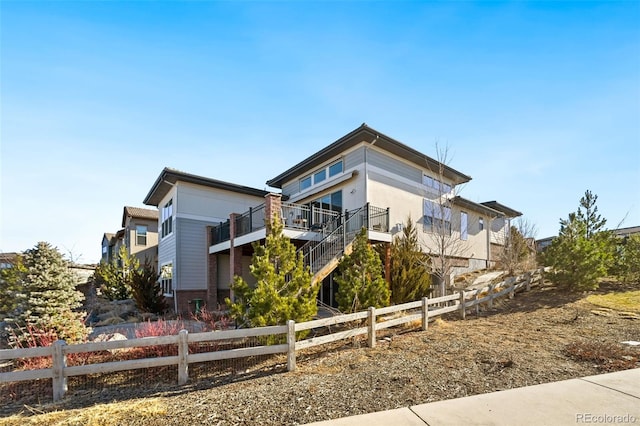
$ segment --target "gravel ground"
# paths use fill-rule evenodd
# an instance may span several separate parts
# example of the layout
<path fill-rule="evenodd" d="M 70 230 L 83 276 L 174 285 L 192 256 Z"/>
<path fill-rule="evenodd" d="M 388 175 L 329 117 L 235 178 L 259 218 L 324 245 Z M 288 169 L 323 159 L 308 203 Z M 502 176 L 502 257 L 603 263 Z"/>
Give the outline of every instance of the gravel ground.
<path fill-rule="evenodd" d="M 170 425 L 210 424 L 215 425 L 263 425 L 300 424 L 531 385 L 579 377 L 640 366 L 640 350 L 620 345 L 621 341 L 640 340 L 640 319 L 636 316 L 600 309 L 584 301 L 584 295 L 564 294 L 552 287 L 538 287 L 527 293 L 519 293 L 514 300 L 504 299 L 490 311 L 468 316 L 464 321 L 452 316 L 431 323 L 427 331 L 397 331 L 378 341 L 374 349 L 351 341 L 318 348 L 299 354 L 297 371 L 290 373 L 269 374 L 210 387 L 205 382 L 198 382 L 189 387 L 154 392 L 147 395 L 158 398 L 167 408 L 165 415 L 148 418 L 132 417 L 127 424 Z M 99 401 L 88 395 L 86 400 L 79 399 L 45 409 L 89 407 Z M 135 396 L 121 394 L 117 400 Z M 606 285 L 599 292 L 612 291 Z"/>

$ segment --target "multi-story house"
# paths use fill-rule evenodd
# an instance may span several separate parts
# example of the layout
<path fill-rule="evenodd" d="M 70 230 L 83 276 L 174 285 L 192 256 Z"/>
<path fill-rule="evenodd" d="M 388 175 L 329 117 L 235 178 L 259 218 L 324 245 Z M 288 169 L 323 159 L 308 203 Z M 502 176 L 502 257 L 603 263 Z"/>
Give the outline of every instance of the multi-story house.
<path fill-rule="evenodd" d="M 135 256 L 141 265 L 147 262 L 151 263 L 154 267 L 157 265 L 158 253 L 158 211 L 156 210 L 135 207 L 125 206 L 123 210 L 122 225 L 124 232 L 124 244 L 127 249 L 127 254 Z"/>
<path fill-rule="evenodd" d="M 319 301 L 334 306 L 337 286 L 333 281 L 332 273 L 344 253 L 349 251 L 356 234 L 363 226 L 371 243 L 385 243 L 389 254 L 389 244 L 410 217 L 415 224 L 423 250 L 436 256 L 441 251 L 454 265 L 449 272 L 455 274 L 493 266 L 509 229 L 511 219 L 521 214 L 497 202 L 476 203 L 459 195 L 459 186 L 470 181 L 471 177 L 363 124 L 363 125 L 268 181 L 269 186 L 279 189 L 281 193 L 271 193 L 165 169 L 145 199 L 145 204 L 158 206 L 161 212 L 160 224 L 166 234 L 159 242 L 159 260 L 165 294 L 173 296 L 176 310 L 185 310 L 194 299 L 203 299 L 213 310 L 232 294 L 229 289 L 234 275 L 242 275 L 250 284 L 254 281 L 249 272 L 253 242 L 265 240 L 267 219 L 277 216 L 283 220 L 285 234 L 302 252 L 314 275 L 314 280 L 322 281 Z M 447 243 L 443 252 L 443 237 Z"/>
<path fill-rule="evenodd" d="M 159 230 L 158 253 L 158 267 L 163 294 L 168 298 L 176 312 L 192 311 L 195 304 L 202 301 L 215 308 L 217 304 L 217 292 L 212 293 L 207 285 L 209 275 L 207 257 L 209 242 L 210 228 L 223 222 L 234 212 L 243 212 L 263 201 L 267 192 L 256 189 L 165 168 L 160 174 L 144 199 L 144 204 L 157 207 L 159 211 L 157 226 Z M 222 289 L 230 283 L 220 283 Z"/>
<path fill-rule="evenodd" d="M 143 264 L 148 261 L 155 266 L 157 262 L 158 228 L 158 214 L 157 210 L 125 206 L 123 210 L 122 222 L 120 226 L 124 227 L 115 233 L 104 233 L 103 236 L 101 246 L 102 251 L 101 262 L 108 263 L 115 261 L 120 264 L 121 260 L 117 257 L 122 246 L 126 247 L 126 251 L 128 255 L 133 255 Z"/>
<path fill-rule="evenodd" d="M 101 262 L 105 263 L 109 263 L 115 260 L 119 262 L 118 255 L 120 247 L 124 245 L 125 230 L 121 229 L 114 233 L 104 233 L 103 236 L 101 246 L 102 254 L 101 258 Z"/>

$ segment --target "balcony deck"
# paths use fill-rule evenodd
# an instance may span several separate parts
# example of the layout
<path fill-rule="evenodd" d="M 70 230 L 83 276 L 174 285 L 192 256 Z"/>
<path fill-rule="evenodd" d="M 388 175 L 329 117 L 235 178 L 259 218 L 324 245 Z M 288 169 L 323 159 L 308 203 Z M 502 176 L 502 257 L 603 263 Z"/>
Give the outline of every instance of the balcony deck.
<path fill-rule="evenodd" d="M 283 221 L 285 235 L 291 239 L 308 240 L 318 240 L 334 230 L 342 222 L 344 215 L 339 212 L 295 203 L 282 202 L 280 214 Z M 235 227 L 234 246 L 240 246 L 266 238 L 266 229 L 265 204 L 261 204 L 240 215 L 235 216 Z M 363 217 L 361 226 L 365 227 L 375 234 L 384 234 L 389 232 L 389 224 L 388 209 L 367 206 L 368 216 Z M 229 250 L 231 246 L 231 224 L 229 219 L 211 229 L 209 253 L 211 254 Z"/>

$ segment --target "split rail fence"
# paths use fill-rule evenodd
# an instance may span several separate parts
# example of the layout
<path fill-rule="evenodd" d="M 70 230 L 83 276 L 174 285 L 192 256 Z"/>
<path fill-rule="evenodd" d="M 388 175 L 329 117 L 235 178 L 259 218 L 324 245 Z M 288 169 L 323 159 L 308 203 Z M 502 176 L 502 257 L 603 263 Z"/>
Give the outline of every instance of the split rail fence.
<path fill-rule="evenodd" d="M 287 354 L 287 371 L 294 371 L 296 367 L 296 351 L 362 335 L 367 335 L 368 346 L 375 347 L 377 332 L 392 327 L 420 321 L 422 330 L 428 330 L 429 319 L 459 310 L 461 318 L 465 318 L 469 309 L 474 307 L 477 315 L 482 304 L 491 309 L 494 299 L 506 296 L 513 297 L 516 292 L 526 289 L 542 281 L 542 270 L 538 270 L 469 291 L 464 291 L 436 298 L 424 298 L 418 301 L 376 309 L 372 307 L 365 311 L 299 323 L 290 320 L 286 325 L 244 329 L 193 333 L 182 330 L 177 335 L 139 338 L 127 340 L 67 345 L 64 341 L 58 341 L 48 347 L 0 350 L 0 364 L 7 365 L 18 359 L 41 357 L 51 357 L 51 368 L 4 372 L 0 372 L 0 389 L 8 383 L 51 378 L 53 389 L 53 401 L 60 401 L 68 390 L 67 378 L 77 376 L 165 366 L 177 366 L 177 384 L 182 385 L 189 381 L 189 364 L 274 354 Z M 73 354 L 147 347 L 160 345 L 177 345 L 177 355 L 70 366 L 67 365 L 67 356 Z M 262 338 L 260 345 L 199 353 L 190 353 L 190 344 L 219 342 L 252 337 Z M 296 342 L 296 332 L 323 329 L 329 327 L 329 334 L 307 338 Z M 331 332 L 331 326 L 356 324 L 355 328 L 344 330 Z M 270 340 L 285 343 L 269 344 Z"/>

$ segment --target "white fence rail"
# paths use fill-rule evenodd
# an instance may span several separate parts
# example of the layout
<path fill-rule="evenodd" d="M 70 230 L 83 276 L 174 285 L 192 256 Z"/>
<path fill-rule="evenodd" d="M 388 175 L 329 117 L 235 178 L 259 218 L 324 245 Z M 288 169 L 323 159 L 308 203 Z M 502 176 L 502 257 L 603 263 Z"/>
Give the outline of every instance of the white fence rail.
<path fill-rule="evenodd" d="M 507 295 L 512 298 L 516 292 L 523 289 L 529 290 L 531 286 L 542 280 L 541 269 L 470 291 L 461 291 L 455 294 L 376 309 L 371 307 L 366 311 L 299 323 L 288 321 L 287 325 L 200 333 L 189 333 L 183 329 L 178 335 L 155 337 L 148 337 L 128 340 L 67 345 L 64 341 L 58 341 L 49 347 L 0 350 L 0 362 L 27 358 L 52 357 L 51 368 L 0 373 L 0 385 L 7 383 L 41 379 L 52 379 L 54 402 L 62 399 L 67 392 L 67 377 L 173 365 L 178 365 L 178 385 L 186 384 L 189 378 L 188 365 L 194 363 L 272 354 L 287 354 L 287 369 L 292 372 L 296 367 L 296 351 L 366 334 L 369 347 L 374 347 L 376 343 L 376 331 L 420 321 L 422 330 L 427 330 L 429 319 L 458 310 L 463 320 L 466 316 L 468 308 L 475 307 L 478 314 L 481 303 L 492 307 L 494 299 Z M 176 345 L 178 350 L 177 356 L 166 356 L 74 366 L 67 366 L 67 354 L 109 351 L 160 345 Z M 253 347 L 228 349 L 199 353 L 189 353 L 189 343 L 226 341 L 257 336 L 286 336 L 286 343 L 278 344 L 265 344 Z M 355 323 L 353 328 L 296 341 L 296 332 L 334 326 Z"/>

